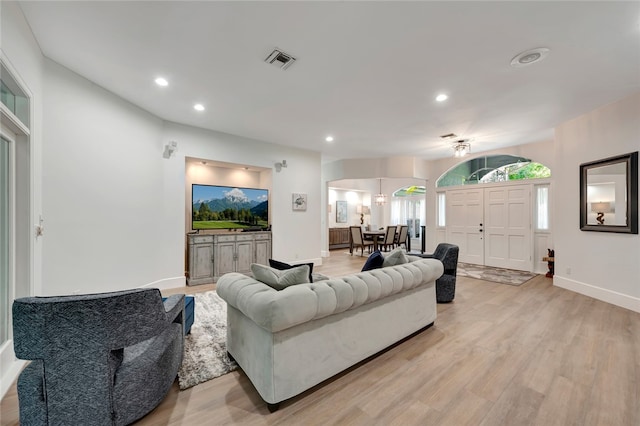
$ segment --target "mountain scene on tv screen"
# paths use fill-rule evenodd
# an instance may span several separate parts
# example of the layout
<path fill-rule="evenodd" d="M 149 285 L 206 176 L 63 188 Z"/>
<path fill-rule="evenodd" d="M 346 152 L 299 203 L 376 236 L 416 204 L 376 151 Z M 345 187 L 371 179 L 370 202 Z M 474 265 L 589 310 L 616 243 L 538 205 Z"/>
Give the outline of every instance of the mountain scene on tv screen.
<path fill-rule="evenodd" d="M 255 189 L 198 185 L 192 185 L 192 229 L 199 229 L 261 228 L 268 226 L 268 191 L 263 189 Z"/>

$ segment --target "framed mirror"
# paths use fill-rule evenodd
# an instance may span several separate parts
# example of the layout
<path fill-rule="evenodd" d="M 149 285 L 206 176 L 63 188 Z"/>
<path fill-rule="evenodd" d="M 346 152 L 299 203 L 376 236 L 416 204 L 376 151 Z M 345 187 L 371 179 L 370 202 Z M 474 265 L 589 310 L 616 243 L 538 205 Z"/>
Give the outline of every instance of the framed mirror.
<path fill-rule="evenodd" d="M 591 231 L 625 233 L 638 234 L 638 151 L 627 154 L 609 158 L 580 165 L 580 229 L 584 231 Z"/>

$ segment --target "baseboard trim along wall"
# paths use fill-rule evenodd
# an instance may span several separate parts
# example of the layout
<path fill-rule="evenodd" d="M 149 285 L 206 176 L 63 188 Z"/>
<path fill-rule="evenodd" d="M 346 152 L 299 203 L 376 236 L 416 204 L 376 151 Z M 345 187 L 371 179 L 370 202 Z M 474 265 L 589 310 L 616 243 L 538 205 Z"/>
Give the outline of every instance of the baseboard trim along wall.
<path fill-rule="evenodd" d="M 186 287 L 186 278 L 183 276 L 179 277 L 166 278 L 159 280 L 140 286 L 140 288 L 149 288 L 170 289 L 182 287 Z"/>
<path fill-rule="evenodd" d="M 578 293 L 618 306 L 640 313 L 640 298 L 636 298 L 631 296 L 598 287 L 569 279 L 556 275 L 553 278 L 553 285 Z"/>
<path fill-rule="evenodd" d="M 15 359 L 17 360 L 12 361 L 10 365 L 4 366 L 2 367 L 7 369 L 6 370 L 0 379 L 0 399 L 4 398 L 4 397 L 11 386 L 18 377 L 20 373 L 24 367 L 28 362 L 24 360 Z"/>

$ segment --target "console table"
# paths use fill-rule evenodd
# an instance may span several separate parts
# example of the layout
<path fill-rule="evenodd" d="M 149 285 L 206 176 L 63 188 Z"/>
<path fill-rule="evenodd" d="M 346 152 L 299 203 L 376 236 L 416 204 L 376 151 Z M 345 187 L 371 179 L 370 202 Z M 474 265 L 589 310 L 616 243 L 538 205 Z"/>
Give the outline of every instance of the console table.
<path fill-rule="evenodd" d="M 237 272 L 247 274 L 251 273 L 251 263 L 268 264 L 268 260 L 271 256 L 271 231 L 257 231 L 255 232 L 234 232 L 210 234 L 188 234 L 188 263 L 187 268 L 188 272 L 187 285 L 197 285 L 214 283 L 221 275 L 230 272 Z"/>
<path fill-rule="evenodd" d="M 339 248 L 346 248 L 350 247 L 350 236 L 348 227 L 343 227 L 337 228 L 329 228 L 329 240 L 328 247 L 329 245 L 329 250 Z"/>

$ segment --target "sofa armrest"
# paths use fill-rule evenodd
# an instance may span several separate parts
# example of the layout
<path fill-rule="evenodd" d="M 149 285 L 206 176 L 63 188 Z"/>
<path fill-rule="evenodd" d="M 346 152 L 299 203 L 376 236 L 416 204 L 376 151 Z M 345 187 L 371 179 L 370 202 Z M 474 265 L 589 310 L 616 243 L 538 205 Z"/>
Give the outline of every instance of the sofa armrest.
<path fill-rule="evenodd" d="M 181 319 L 177 317 L 184 312 L 185 304 L 184 298 L 185 298 L 184 294 L 179 294 L 167 297 L 164 301 L 164 306 L 168 322 L 175 322 L 177 318 L 182 323 L 184 316 L 183 314 Z"/>

